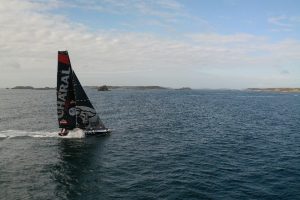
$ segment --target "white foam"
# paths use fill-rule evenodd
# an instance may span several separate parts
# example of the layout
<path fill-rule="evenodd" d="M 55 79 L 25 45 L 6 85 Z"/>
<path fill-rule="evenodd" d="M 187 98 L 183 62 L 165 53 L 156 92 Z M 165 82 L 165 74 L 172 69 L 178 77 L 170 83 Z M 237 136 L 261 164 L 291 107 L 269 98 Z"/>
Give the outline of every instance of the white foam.
<path fill-rule="evenodd" d="M 83 130 L 79 129 L 75 128 L 77 129 L 71 130 L 69 131 L 68 135 L 64 136 L 60 136 L 58 137 L 67 138 L 84 138 L 85 136 L 85 134 Z"/>
<path fill-rule="evenodd" d="M 0 138 L 9 138 L 22 137 L 26 137 L 45 138 L 52 138 L 50 137 L 57 138 L 83 138 L 85 137 L 85 133 L 80 129 L 75 129 L 71 131 L 70 130 L 67 136 L 60 136 L 58 135 L 59 131 L 54 132 L 44 131 L 34 131 L 16 130 L 10 130 L 0 131 Z"/>

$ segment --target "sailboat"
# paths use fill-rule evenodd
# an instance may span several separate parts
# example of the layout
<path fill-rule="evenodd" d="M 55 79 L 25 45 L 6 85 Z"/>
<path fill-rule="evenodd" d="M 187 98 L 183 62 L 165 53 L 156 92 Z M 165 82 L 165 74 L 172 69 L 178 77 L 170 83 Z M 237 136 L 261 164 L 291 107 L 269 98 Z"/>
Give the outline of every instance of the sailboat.
<path fill-rule="evenodd" d="M 58 60 L 57 83 L 57 106 L 58 122 L 59 126 L 63 130 L 58 134 L 61 136 L 67 135 L 70 130 L 75 130 L 80 129 L 87 135 L 105 135 L 110 133 L 112 131 L 110 129 L 106 128 L 89 99 L 78 79 L 71 65 L 70 59 L 67 51 L 58 51 Z"/>

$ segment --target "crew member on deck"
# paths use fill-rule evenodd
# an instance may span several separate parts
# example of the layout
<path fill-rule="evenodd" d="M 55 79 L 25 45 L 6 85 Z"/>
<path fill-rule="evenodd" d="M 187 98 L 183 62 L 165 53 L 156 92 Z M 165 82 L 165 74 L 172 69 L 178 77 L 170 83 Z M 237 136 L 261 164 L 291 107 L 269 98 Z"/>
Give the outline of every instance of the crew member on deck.
<path fill-rule="evenodd" d="M 68 130 L 64 128 L 62 128 L 61 132 L 58 134 L 61 136 L 66 136 L 68 134 Z"/>

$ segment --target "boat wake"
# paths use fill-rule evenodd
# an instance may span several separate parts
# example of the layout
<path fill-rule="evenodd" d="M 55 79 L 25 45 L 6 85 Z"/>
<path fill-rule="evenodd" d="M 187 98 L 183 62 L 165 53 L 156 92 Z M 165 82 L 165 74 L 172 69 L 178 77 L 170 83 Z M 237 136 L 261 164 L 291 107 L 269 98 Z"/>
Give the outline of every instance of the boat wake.
<path fill-rule="evenodd" d="M 34 131 L 16 130 L 10 130 L 0 131 L 0 139 L 10 138 L 25 137 L 44 138 L 84 138 L 85 136 L 84 132 L 82 130 L 78 129 L 75 129 L 71 131 L 70 130 L 67 136 L 59 136 L 58 133 L 59 131 L 54 132 L 42 131 Z"/>

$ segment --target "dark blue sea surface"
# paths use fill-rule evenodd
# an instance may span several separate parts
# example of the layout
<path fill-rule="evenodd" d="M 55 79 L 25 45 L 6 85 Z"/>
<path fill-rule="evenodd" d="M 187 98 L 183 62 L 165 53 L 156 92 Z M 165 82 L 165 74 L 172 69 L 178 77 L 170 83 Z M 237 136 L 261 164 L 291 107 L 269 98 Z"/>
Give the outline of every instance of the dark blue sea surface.
<path fill-rule="evenodd" d="M 238 91 L 199 90 L 185 91 L 163 90 L 115 90 L 108 92 L 100 92 L 87 88 L 87 93 L 105 124 L 114 130 L 108 137 L 66 138 L 59 138 L 56 111 L 56 95 L 54 90 L 41 91 L 37 90 L 10 90 L 0 89 L 0 199 L 10 200 L 21 199 L 82 199 L 86 200 L 103 199 L 126 199 L 130 200 L 145 199 L 179 199 L 300 199 L 300 95 L 289 93 L 266 93 Z"/>

